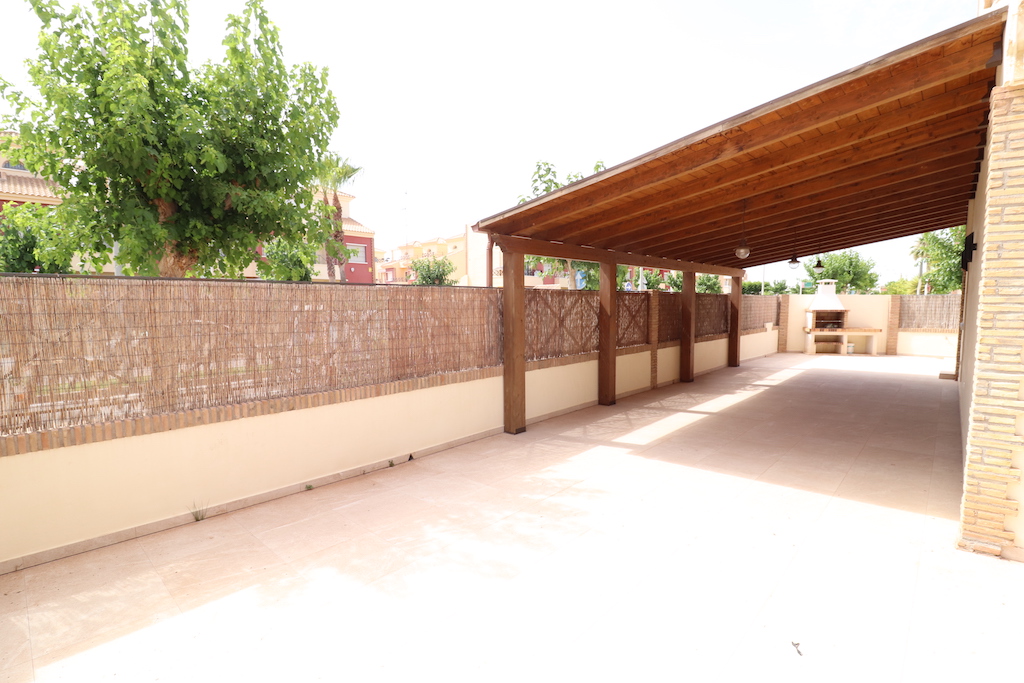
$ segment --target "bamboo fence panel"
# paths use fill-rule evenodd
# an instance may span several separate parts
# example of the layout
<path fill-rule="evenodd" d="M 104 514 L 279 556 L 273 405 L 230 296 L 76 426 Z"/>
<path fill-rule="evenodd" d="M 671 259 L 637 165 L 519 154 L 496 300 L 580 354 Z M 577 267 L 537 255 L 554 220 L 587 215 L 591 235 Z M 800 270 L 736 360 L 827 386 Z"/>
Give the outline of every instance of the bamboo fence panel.
<path fill-rule="evenodd" d="M 742 312 L 741 325 L 743 330 L 751 330 L 763 328 L 766 323 L 779 324 L 779 313 L 781 301 L 781 297 L 777 296 L 746 295 L 742 296 Z"/>
<path fill-rule="evenodd" d="M 961 296 L 960 292 L 944 295 L 901 295 L 899 329 L 930 329 L 954 331 L 958 329 L 960 324 Z"/>
<path fill-rule="evenodd" d="M 598 323 L 599 297 L 596 291 L 582 291 L 527 289 L 525 293 L 526 339 L 526 360 L 530 361 L 589 353 L 598 350 Z"/>
<path fill-rule="evenodd" d="M 699 338 L 725 334 L 729 333 L 729 305 L 728 294 L 709 294 L 697 293 L 696 298 L 696 325 L 695 336 Z"/>
<path fill-rule="evenodd" d="M 682 315 L 680 294 L 667 292 L 661 292 L 659 305 L 658 342 L 667 342 L 681 339 L 682 333 Z"/>
<path fill-rule="evenodd" d="M 357 387 L 501 364 L 500 290 L 467 288 L 413 288 L 203 280 L 167 280 L 132 278 L 0 276 L 0 436 Z"/>
<path fill-rule="evenodd" d="M 648 337 L 649 294 L 645 292 L 617 292 L 617 344 L 618 348 L 648 344 Z"/>

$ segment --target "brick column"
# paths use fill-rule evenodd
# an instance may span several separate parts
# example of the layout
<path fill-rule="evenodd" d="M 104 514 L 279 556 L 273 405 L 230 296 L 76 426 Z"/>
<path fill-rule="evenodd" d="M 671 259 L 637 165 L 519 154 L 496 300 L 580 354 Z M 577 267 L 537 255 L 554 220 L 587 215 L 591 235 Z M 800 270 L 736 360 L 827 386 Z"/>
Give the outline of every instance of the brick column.
<path fill-rule="evenodd" d="M 1017 518 L 1019 507 L 1011 488 L 1020 478 L 1020 469 L 1024 460 L 1024 288 L 1024 84 L 994 88 L 991 99 L 990 146 L 988 153 L 988 189 L 985 209 L 984 246 L 980 264 L 978 332 L 967 444 L 967 459 L 959 546 L 966 549 L 1001 556 L 1006 548 L 1015 545 L 1015 533 L 1007 529 L 1006 520 Z M 1006 554 L 1022 559 L 1020 548 Z"/>
<path fill-rule="evenodd" d="M 902 298 L 898 295 L 890 296 L 890 302 L 886 336 L 886 355 L 897 355 L 898 339 L 901 311 Z"/>

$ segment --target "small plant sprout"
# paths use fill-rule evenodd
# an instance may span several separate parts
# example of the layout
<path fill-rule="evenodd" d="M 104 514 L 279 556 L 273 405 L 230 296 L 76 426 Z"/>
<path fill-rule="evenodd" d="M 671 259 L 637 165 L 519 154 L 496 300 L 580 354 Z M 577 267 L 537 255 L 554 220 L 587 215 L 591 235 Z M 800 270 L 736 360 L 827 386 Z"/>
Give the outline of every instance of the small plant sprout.
<path fill-rule="evenodd" d="M 313 489 L 313 487 L 311 484 L 307 484 L 306 486 L 305 484 L 305 490 L 308 491 Z"/>
<path fill-rule="evenodd" d="M 394 460 L 392 459 L 388 461 L 388 467 L 394 467 L 395 465 Z"/>
<path fill-rule="evenodd" d="M 192 505 L 189 509 L 195 521 L 202 521 L 207 517 L 208 505 L 199 505 L 194 500 Z"/>

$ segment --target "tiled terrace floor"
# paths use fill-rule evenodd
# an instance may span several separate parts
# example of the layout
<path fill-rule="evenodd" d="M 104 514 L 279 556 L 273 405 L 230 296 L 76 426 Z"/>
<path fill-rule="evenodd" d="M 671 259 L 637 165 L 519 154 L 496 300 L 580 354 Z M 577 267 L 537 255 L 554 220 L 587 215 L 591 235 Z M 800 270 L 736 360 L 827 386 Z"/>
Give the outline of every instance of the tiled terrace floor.
<path fill-rule="evenodd" d="M 955 382 L 936 380 L 937 364 L 927 359 L 779 355 L 620 401 L 616 407 L 594 407 L 535 425 L 524 435 L 488 438 L 363 477 L 0 577 L 0 681 L 594 681 L 894 681 L 967 680 L 981 672 L 1000 679 L 1017 668 L 1024 600 L 1024 565 L 954 550 L 961 482 Z"/>

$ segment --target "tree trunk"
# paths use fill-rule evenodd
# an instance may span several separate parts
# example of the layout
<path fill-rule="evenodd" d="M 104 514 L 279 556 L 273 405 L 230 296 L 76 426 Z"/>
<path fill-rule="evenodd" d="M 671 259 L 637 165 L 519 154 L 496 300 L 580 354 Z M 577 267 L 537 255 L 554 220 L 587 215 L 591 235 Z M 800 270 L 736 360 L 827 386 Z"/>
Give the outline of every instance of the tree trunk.
<path fill-rule="evenodd" d="M 158 263 L 158 272 L 160 277 L 185 277 L 188 271 L 195 266 L 198 261 L 198 256 L 192 251 L 182 254 L 177 248 L 179 242 L 171 241 L 164 245 L 164 253 Z M 167 222 L 175 216 L 178 211 L 178 205 L 172 200 L 158 198 L 151 201 L 158 211 L 158 221 L 162 224 Z"/>
<path fill-rule="evenodd" d="M 189 270 L 195 266 L 198 261 L 198 257 L 194 253 L 184 254 L 179 253 L 176 249 L 176 242 L 168 242 L 164 248 L 164 254 L 158 263 L 158 272 L 160 277 L 175 277 L 180 278 L 185 277 Z"/>

